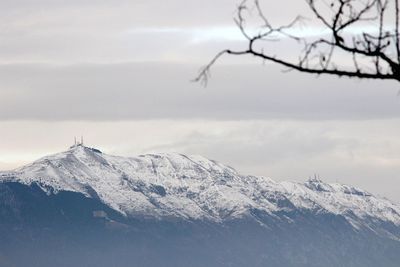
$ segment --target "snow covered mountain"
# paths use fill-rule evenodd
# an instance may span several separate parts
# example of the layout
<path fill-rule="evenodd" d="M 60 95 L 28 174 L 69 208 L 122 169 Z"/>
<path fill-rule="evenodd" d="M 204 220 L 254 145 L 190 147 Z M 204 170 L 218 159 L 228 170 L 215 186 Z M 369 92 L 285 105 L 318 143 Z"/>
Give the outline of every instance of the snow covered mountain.
<path fill-rule="evenodd" d="M 328 213 L 342 216 L 356 228 L 376 220 L 388 222 L 400 227 L 400 206 L 386 199 L 380 198 L 358 188 L 339 184 L 328 184 L 316 179 L 304 183 L 290 182 L 276 182 L 268 178 L 242 175 L 232 168 L 199 156 L 187 156 L 179 154 L 151 154 L 128 158 L 108 155 L 96 149 L 78 145 L 65 152 L 45 157 L 31 164 L 13 171 L 0 173 L 1 180 L 29 185 L 36 183 L 49 194 L 61 191 L 69 191 L 81 193 L 88 197 L 97 198 L 111 208 L 127 216 L 174 217 L 193 220 L 203 219 L 219 222 L 249 216 L 256 210 L 272 215 L 284 211 L 304 210 L 316 213 Z"/>
<path fill-rule="evenodd" d="M 64 267 L 75 266 L 94 266 L 98 267 L 119 266 L 173 267 L 182 266 L 230 266 L 234 267 L 249 266 L 297 267 L 376 266 L 397 267 L 400 260 L 400 206 L 390 201 L 354 187 L 338 184 L 329 184 L 315 178 L 306 182 L 276 182 L 268 178 L 242 175 L 232 168 L 199 156 L 187 156 L 179 154 L 151 154 L 134 157 L 122 157 L 107 155 L 97 149 L 77 145 L 64 152 L 44 157 L 30 164 L 11 171 L 0 172 L 0 266 Z"/>

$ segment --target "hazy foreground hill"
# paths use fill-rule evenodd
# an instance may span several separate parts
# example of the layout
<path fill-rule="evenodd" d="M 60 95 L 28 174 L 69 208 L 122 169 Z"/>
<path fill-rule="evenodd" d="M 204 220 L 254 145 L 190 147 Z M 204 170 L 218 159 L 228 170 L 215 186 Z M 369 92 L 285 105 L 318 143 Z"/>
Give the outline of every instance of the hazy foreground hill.
<path fill-rule="evenodd" d="M 65 152 L 45 157 L 31 164 L 10 172 L 0 172 L 0 266 L 34 267 L 77 266 L 232 266 L 400 266 L 400 206 L 355 187 L 337 184 L 327 184 L 319 180 L 311 180 L 305 183 L 277 182 L 267 178 L 241 175 L 232 168 L 202 157 L 176 154 L 152 154 L 129 158 L 106 155 L 98 150 L 78 145 Z"/>

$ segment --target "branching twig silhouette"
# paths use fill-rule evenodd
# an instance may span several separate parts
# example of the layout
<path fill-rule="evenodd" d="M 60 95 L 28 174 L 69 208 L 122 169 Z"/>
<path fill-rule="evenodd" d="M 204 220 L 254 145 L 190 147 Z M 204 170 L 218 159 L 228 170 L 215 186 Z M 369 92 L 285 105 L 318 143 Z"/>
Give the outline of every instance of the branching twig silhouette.
<path fill-rule="evenodd" d="M 205 66 L 201 69 L 195 81 L 207 84 L 210 74 L 210 70 L 220 57 L 226 54 L 231 55 L 251 55 L 263 60 L 276 63 L 289 69 L 312 74 L 325 74 L 366 79 L 400 80 L 399 0 L 329 0 L 304 0 L 324 29 L 328 31 L 328 37 L 323 37 L 312 40 L 307 37 L 298 36 L 293 33 L 296 27 L 303 19 L 300 15 L 286 25 L 274 27 L 265 15 L 258 0 L 243 0 L 238 7 L 235 22 L 248 44 L 247 49 L 237 50 L 226 49 L 220 52 Z M 294 40 L 302 45 L 298 60 L 292 60 L 267 53 L 259 44 L 263 41 L 278 41 L 285 39 Z M 257 35 L 246 25 L 247 19 L 246 15 L 249 10 L 256 10 L 256 16 L 263 24 L 257 28 Z M 344 64 L 334 60 L 334 54 L 337 52 L 343 53 L 349 61 Z M 375 27 L 366 27 L 367 24 Z"/>

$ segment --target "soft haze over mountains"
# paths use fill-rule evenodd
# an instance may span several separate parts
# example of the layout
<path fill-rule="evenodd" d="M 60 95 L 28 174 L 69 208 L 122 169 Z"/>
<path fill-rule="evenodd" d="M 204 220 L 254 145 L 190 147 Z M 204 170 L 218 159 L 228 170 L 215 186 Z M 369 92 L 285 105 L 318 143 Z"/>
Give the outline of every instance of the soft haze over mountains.
<path fill-rule="evenodd" d="M 78 144 L 64 152 L 44 157 L 30 164 L 12 171 L 0 172 L 0 195 L 1 237 L 11 243 L 2 243 L 1 261 L 21 266 L 30 262 L 30 266 L 65 266 L 76 264 L 83 266 L 109 266 L 110 261 L 120 266 L 132 266 L 133 261 L 140 266 L 241 266 L 245 264 L 253 266 L 339 266 L 396 266 L 399 260 L 400 238 L 400 207 L 392 202 L 351 186 L 325 183 L 317 178 L 304 183 L 290 182 L 276 182 L 268 178 L 242 175 L 232 168 L 200 156 L 188 156 L 180 154 L 151 154 L 134 157 L 123 157 L 107 155 L 98 150 Z M 74 255 L 67 261 L 58 262 L 60 255 Z M 45 251 L 50 246 L 53 250 Z"/>

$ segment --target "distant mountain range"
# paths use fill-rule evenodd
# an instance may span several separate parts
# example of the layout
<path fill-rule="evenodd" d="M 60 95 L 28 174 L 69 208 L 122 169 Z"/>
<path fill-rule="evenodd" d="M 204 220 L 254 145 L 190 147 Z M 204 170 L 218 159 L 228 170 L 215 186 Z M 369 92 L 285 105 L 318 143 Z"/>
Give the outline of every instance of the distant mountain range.
<path fill-rule="evenodd" d="M 386 199 L 375 196 L 361 189 L 341 184 L 329 184 L 314 178 L 304 183 L 290 182 L 276 182 L 268 178 L 242 175 L 232 168 L 200 156 L 189 156 L 178 154 L 151 154 L 134 157 L 121 157 L 104 154 L 100 150 L 76 144 L 67 151 L 42 158 L 28 165 L 12 171 L 0 172 L 0 266 L 241 266 L 400 266 L 400 206 Z"/>

